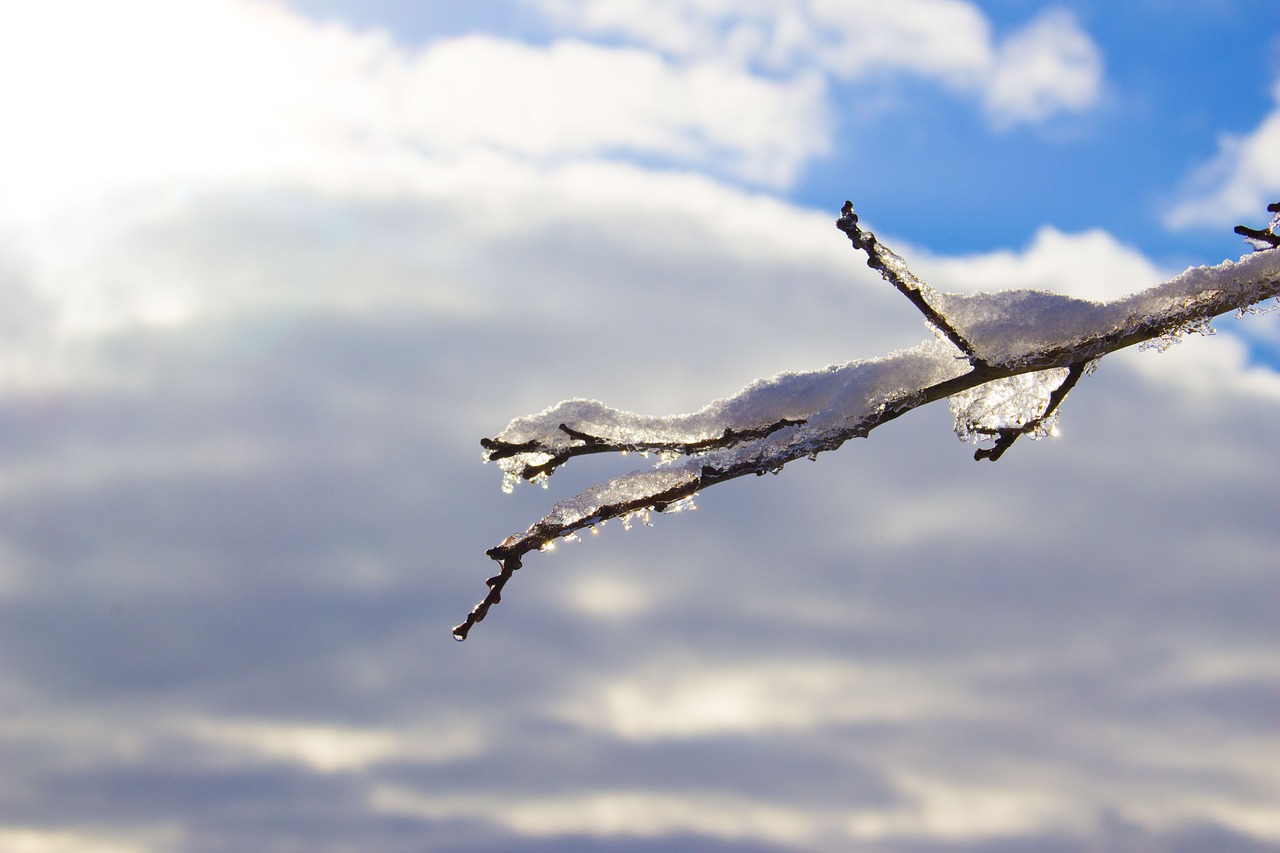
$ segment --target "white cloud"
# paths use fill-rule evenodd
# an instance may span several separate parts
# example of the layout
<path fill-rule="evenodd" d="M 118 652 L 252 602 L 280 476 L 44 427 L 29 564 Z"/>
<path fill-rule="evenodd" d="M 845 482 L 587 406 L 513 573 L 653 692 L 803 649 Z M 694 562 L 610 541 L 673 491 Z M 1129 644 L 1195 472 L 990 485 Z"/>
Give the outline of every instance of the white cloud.
<path fill-rule="evenodd" d="M 998 125 L 1039 122 L 1061 112 L 1079 112 L 1093 106 L 1099 98 L 1102 79 L 1102 59 L 1098 49 L 1066 11 L 1052 10 L 1039 16 L 1023 28 L 1007 37 L 999 46 L 995 63 L 984 86 L 985 107 Z"/>
<path fill-rule="evenodd" d="M 416 816 L 431 819 L 496 820 L 520 838 L 543 838 L 559 836 L 587 836 L 601 839 L 703 836 L 728 841 L 749 841 L 788 845 L 810 846 L 824 837 L 835 815 L 823 815 L 815 822 L 813 813 L 743 797 L 713 793 L 616 790 L 601 790 L 564 796 L 535 796 L 509 800 L 496 813 L 490 798 L 464 794 L 424 795 L 404 787 L 387 785 L 375 790 L 370 800 L 374 809 L 387 814 Z"/>
<path fill-rule="evenodd" d="M 784 82 L 766 80 L 722 64 L 702 63 L 680 68 L 652 53 L 631 49 L 613 49 L 563 41 L 544 49 L 478 36 L 432 45 L 423 55 L 402 105 L 412 133 L 427 149 L 456 155 L 478 146 L 547 159 L 615 152 L 664 157 L 772 185 L 786 185 L 806 160 L 826 150 L 828 134 L 823 83 L 813 74 Z"/>
<path fill-rule="evenodd" d="M 385 37 L 316 28 L 269 5 L 228 0 L 197 0 L 179 5 L 155 0 L 128 0 L 111 4 L 57 0 L 48 3 L 0 5 L 0 108 L 7 130 L 0 147 L 0 214 L 25 218 L 63 202 L 90 199 L 119 188 L 167 178 L 222 179 L 294 171 L 317 156 L 315 137 L 350 125 L 368 90 L 351 82 L 349 74 L 396 62 Z"/>
<path fill-rule="evenodd" d="M 477 732 L 459 727 L 448 730 L 436 726 L 431 732 L 343 727 L 334 725 L 295 724 L 272 721 L 213 719 L 190 721 L 182 733 L 212 750 L 240 753 L 249 761 L 298 763 L 322 774 L 368 769 L 378 764 L 398 760 L 412 759 L 426 763 L 446 763 L 480 751 L 480 739 Z"/>
<path fill-rule="evenodd" d="M 180 6 L 160 0 L 130 0 L 108 5 L 80 0 L 52 0 L 48 3 L 0 5 L 0 112 L 7 130 L 0 142 L 0 218 L 29 219 L 59 206 L 142 184 L 169 181 L 180 192 L 186 182 L 237 180 L 353 185 L 412 181 L 411 175 L 448 168 L 430 161 L 490 149 L 511 157 L 550 160 L 619 154 L 658 158 L 772 185 L 786 184 L 809 158 L 826 149 L 829 134 L 822 81 L 812 74 L 774 82 L 719 63 L 673 64 L 649 52 L 610 49 L 569 41 L 542 48 L 486 36 L 435 42 L 413 51 L 396 45 L 384 34 L 317 25 L 273 5 L 245 0 L 193 0 Z"/>
<path fill-rule="evenodd" d="M 1013 289 L 1040 289 L 1096 301 L 1105 301 L 1143 290 L 1170 278 L 1180 270 L 1161 270 L 1135 248 L 1122 244 L 1107 232 L 1097 229 L 1075 234 L 1065 233 L 1051 226 L 1042 226 L 1036 233 L 1030 245 L 1021 251 L 1002 250 L 966 256 L 942 257 L 911 249 L 912 263 L 931 284 L 941 290 L 964 293 Z"/>
<path fill-rule="evenodd" d="M 866 2 L 849 3 L 838 0 L 812 0 L 811 9 L 821 60 L 825 66 L 844 77 L 857 77 L 886 72 L 906 72 L 933 78 L 958 89 L 978 86 L 992 63 L 990 22 L 975 6 L 962 0 L 918 0 L 889 4 Z"/>
<path fill-rule="evenodd" d="M 731 666 L 721 660 L 710 666 L 688 662 L 663 666 L 660 671 L 627 674 L 593 685 L 592 695 L 570 697 L 557 711 L 557 715 L 587 728 L 598 728 L 623 738 L 641 740 L 806 730 L 845 724 L 932 718 L 944 707 L 948 716 L 958 718 L 972 712 L 981 705 L 939 676 L 928 683 L 901 678 L 901 672 L 891 667 L 870 667 L 847 661 L 815 660 L 809 662 L 754 660 Z"/>
<path fill-rule="evenodd" d="M 99 832 L 47 831 L 36 829 L 15 828 L 0 828 L 0 847 L 11 853 L 145 853 L 159 849 L 181 847 L 183 839 L 182 833 L 174 829 L 132 833 L 127 836 L 111 832 Z"/>
<path fill-rule="evenodd" d="M 1266 204 L 1280 200 L 1280 80 L 1276 80 L 1272 90 L 1276 105 L 1254 130 L 1244 135 L 1223 134 L 1219 139 L 1217 155 L 1191 175 L 1181 193 L 1181 198 L 1164 217 L 1165 226 L 1176 229 L 1198 226 L 1218 226 L 1244 223 L 1259 227 L 1266 223 Z"/>
<path fill-rule="evenodd" d="M 650 4 L 611 0 L 529 0 L 563 25 L 588 33 L 619 35 L 660 52 L 677 57 L 726 60 L 786 75 L 813 68 L 846 80 L 900 72 L 933 80 L 953 90 L 977 96 L 996 128 L 1039 122 L 1064 112 L 1080 112 L 1094 106 L 1102 93 L 1103 65 L 1100 50 L 1066 10 L 1051 9 L 997 41 L 992 24 L 980 8 L 967 0 L 899 0 L 893 3 L 858 0 L 799 0 L 732 4 L 702 0 L 662 0 Z"/>

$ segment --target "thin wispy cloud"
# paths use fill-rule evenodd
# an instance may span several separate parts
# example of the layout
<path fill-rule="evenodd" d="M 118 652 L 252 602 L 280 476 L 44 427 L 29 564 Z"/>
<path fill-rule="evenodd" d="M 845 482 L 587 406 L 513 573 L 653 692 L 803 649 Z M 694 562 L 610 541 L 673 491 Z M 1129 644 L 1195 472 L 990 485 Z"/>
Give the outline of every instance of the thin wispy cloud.
<path fill-rule="evenodd" d="M 1280 192 L 1280 101 L 1280 79 L 1271 87 L 1276 106 L 1255 128 L 1243 134 L 1225 133 L 1218 137 L 1218 153 L 1209 161 L 1201 165 L 1188 177 L 1180 195 L 1180 199 L 1164 217 L 1165 224 L 1172 229 L 1185 229 L 1195 226 L 1220 226 L 1248 216 L 1270 203 Z"/>
<path fill-rule="evenodd" d="M 1040 122 L 1056 114 L 1085 111 L 1096 105 L 1102 94 L 1104 67 L 1100 50 L 1068 11 L 1051 8 L 998 38 L 991 20 L 977 5 L 963 0 L 912 0 L 891 4 L 813 0 L 809 2 L 727 4 L 677 0 L 649 3 L 611 2 L 607 0 L 527 0 L 562 25 L 585 33 L 623 38 L 675 58 L 719 61 L 773 75 L 788 75 L 815 69 L 844 81 L 895 74 L 925 79 L 966 96 L 976 96 L 994 125 L 1001 127 Z"/>

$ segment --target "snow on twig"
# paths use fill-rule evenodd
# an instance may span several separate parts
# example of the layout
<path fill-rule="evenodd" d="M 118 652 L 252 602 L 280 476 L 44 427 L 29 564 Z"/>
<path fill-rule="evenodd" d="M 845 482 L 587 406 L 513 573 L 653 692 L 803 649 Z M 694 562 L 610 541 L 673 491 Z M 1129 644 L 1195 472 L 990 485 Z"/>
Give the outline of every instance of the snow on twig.
<path fill-rule="evenodd" d="M 1037 439 L 1051 428 L 1062 401 L 1101 356 L 1135 344 L 1170 339 L 1187 331 L 1206 332 L 1209 319 L 1280 295 L 1280 204 L 1267 231 L 1238 228 L 1259 250 L 1236 261 L 1191 269 L 1160 285 L 1104 304 L 1031 289 L 963 295 L 938 292 L 911 273 L 905 262 L 860 226 L 848 202 L 836 224 L 877 271 L 909 299 L 936 333 L 934 340 L 875 359 L 854 361 L 805 373 L 785 373 L 753 382 L 736 394 L 683 415 L 643 416 L 586 400 L 566 400 L 538 414 L 514 419 L 497 437 L 482 439 L 486 461 L 495 461 L 503 471 L 505 491 L 521 480 L 543 481 L 572 456 L 630 451 L 657 452 L 660 466 L 618 477 L 555 504 L 540 521 L 485 552 L 501 569 L 487 580 L 488 594 L 452 632 L 461 641 L 501 598 L 501 592 L 528 553 L 549 548 L 556 540 L 613 519 L 681 509 L 709 486 L 751 474 L 777 473 L 789 462 L 836 448 L 921 405 L 949 397 L 960 437 L 994 439 L 994 446 L 976 451 L 975 459 L 997 461 L 1022 434 Z"/>

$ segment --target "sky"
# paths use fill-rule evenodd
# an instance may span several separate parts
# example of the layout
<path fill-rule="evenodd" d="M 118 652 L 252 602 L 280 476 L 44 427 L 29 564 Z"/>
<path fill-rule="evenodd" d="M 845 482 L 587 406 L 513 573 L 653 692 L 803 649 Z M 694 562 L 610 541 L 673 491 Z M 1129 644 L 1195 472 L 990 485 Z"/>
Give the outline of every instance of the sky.
<path fill-rule="evenodd" d="M 929 337 L 916 311 L 868 268 L 833 224 L 844 200 L 923 277 L 944 291 L 1042 288 L 1101 301 L 1249 252 L 1232 227 L 1264 225 L 1280 186 L 1280 29 L 1269 13 L 1218 0 L 1035 3 L 956 0 L 504 0 L 434 5 L 380 0 L 55 0 L 0 3 L 0 801 L 0 849 L 25 851 L 1016 851 L 1266 851 L 1280 844 L 1280 611 L 1275 444 L 1280 404 L 1280 315 L 1225 316 L 1166 350 L 1111 354 L 1067 398 L 1057 437 L 1019 443 L 996 464 L 974 461 L 943 404 L 924 407 L 817 461 L 708 489 L 696 510 L 533 555 L 465 644 L 449 633 L 484 592 L 485 551 L 590 484 L 648 464 L 633 457 L 575 459 L 548 484 L 506 494 L 478 444 L 513 419 L 577 396 L 652 415 L 691 411 L 762 376 L 882 355 Z"/>

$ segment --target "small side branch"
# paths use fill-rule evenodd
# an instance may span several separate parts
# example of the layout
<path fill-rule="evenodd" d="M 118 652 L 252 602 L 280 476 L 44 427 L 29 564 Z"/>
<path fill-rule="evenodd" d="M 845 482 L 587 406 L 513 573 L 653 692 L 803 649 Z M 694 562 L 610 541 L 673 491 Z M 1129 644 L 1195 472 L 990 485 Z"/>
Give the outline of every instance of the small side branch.
<path fill-rule="evenodd" d="M 549 515 L 521 534 L 511 536 L 501 544 L 485 552 L 487 556 L 499 563 L 500 572 L 486 580 L 488 592 L 482 601 L 476 605 L 463 622 L 453 628 L 452 633 L 457 641 L 465 640 L 473 626 L 485 618 L 491 607 L 499 603 L 505 585 L 522 565 L 522 558 L 530 552 L 545 549 L 557 539 L 608 520 L 651 509 L 660 512 L 672 504 L 693 496 L 701 484 L 699 478 L 686 477 L 675 485 L 660 491 L 614 502 L 603 503 L 588 514 L 564 517 Z"/>
<path fill-rule="evenodd" d="M 1251 241 L 1255 241 L 1255 247 L 1260 250 L 1280 247 L 1280 221 L 1280 201 L 1268 205 L 1267 210 L 1276 215 L 1267 229 L 1260 230 L 1241 225 L 1235 227 L 1234 232 L 1245 237 Z"/>
<path fill-rule="evenodd" d="M 902 258 L 879 242 L 873 233 L 860 228 L 857 215 L 853 210 L 852 202 L 846 201 L 836 222 L 837 227 L 847 235 L 855 248 L 866 252 L 868 256 L 867 265 L 877 271 L 898 290 L 909 299 L 931 325 L 938 329 L 959 349 L 964 353 L 975 368 L 985 365 L 970 341 L 951 324 L 943 314 L 930 305 L 925 294 L 932 289 L 911 272 Z"/>

